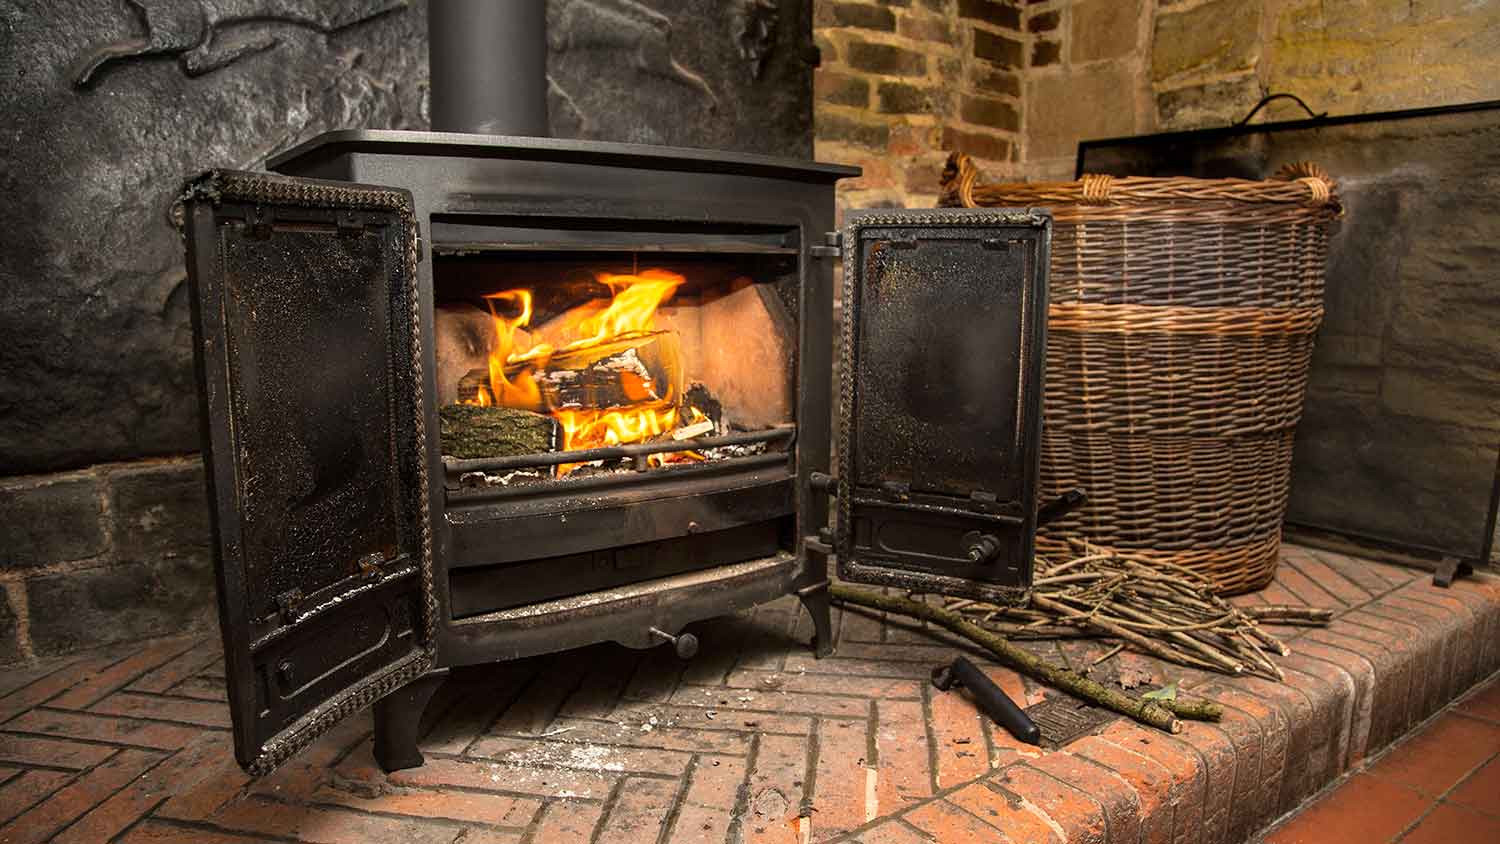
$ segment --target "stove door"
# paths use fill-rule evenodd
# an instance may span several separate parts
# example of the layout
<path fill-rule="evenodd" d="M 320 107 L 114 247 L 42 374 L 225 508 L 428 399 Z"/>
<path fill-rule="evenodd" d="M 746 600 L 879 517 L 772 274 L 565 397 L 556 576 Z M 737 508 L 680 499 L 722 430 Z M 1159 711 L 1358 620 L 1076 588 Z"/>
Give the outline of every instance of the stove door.
<path fill-rule="evenodd" d="M 416 317 L 418 240 L 410 193 L 398 190 L 239 172 L 210 172 L 189 186 L 183 200 L 206 457 L 213 508 L 221 623 L 237 759 L 251 773 L 263 775 L 344 718 L 423 673 L 432 663 L 434 603 L 422 408 L 421 348 Z"/>
<path fill-rule="evenodd" d="M 842 236 L 844 279 L 835 549 L 843 579 L 996 601 L 1021 602 L 1030 588 L 1035 527 L 1047 279 L 1052 218 L 1044 211 L 940 209 L 851 213 Z"/>

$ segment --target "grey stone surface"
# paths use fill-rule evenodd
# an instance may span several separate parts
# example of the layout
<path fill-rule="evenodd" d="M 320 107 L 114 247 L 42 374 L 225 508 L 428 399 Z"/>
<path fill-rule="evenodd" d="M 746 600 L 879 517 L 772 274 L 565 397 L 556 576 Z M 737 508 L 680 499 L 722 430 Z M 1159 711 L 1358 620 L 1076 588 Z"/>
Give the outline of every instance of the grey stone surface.
<path fill-rule="evenodd" d="M 14 570 L 93 557 L 106 551 L 107 542 L 102 523 L 103 508 L 97 479 L 91 475 L 71 475 L 58 478 L 20 479 L 0 485 L 0 570 Z"/>
<path fill-rule="evenodd" d="M 173 633 L 209 623 L 213 601 L 213 578 L 207 562 L 180 558 L 153 562 L 141 562 L 32 578 L 26 582 L 30 621 L 29 629 L 35 655 L 43 657 L 65 653 L 79 648 Z"/>
<path fill-rule="evenodd" d="M 21 650 L 18 634 L 18 619 L 10 601 L 8 594 L 0 589 L 0 666 L 21 660 L 24 656 Z"/>
<path fill-rule="evenodd" d="M 144 561 L 182 557 L 206 561 L 212 558 L 212 542 L 203 466 L 199 460 L 147 464 L 111 471 L 107 477 L 115 555 L 119 561 Z"/>
<path fill-rule="evenodd" d="M 208 167 L 256 167 L 268 156 L 324 131 L 343 127 L 426 129 L 427 72 L 424 0 L 0 0 L 0 108 L 5 116 L 0 175 L 0 337 L 0 476 L 197 450 L 198 436 L 182 246 L 167 217 L 175 193 L 186 178 Z M 811 152 L 811 3 L 794 0 L 552 0 L 549 65 L 554 135 L 804 155 Z"/>

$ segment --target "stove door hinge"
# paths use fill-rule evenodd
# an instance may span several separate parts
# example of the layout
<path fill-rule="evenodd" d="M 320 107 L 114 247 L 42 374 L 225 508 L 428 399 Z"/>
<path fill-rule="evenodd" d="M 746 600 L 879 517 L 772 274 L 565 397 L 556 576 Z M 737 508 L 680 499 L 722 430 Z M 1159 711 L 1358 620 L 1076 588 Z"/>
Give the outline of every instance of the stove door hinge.
<path fill-rule="evenodd" d="M 842 254 L 842 232 L 825 232 L 823 245 L 812 245 L 809 250 L 812 257 L 817 258 L 840 258 Z"/>

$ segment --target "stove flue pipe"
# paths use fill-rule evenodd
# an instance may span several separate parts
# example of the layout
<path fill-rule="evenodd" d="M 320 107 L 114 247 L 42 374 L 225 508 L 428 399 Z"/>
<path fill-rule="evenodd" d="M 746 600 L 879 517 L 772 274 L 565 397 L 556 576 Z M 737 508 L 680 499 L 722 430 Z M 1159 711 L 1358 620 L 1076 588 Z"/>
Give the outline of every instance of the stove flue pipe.
<path fill-rule="evenodd" d="M 525 136 L 548 136 L 546 0 L 428 0 L 431 127 L 432 131 Z"/>

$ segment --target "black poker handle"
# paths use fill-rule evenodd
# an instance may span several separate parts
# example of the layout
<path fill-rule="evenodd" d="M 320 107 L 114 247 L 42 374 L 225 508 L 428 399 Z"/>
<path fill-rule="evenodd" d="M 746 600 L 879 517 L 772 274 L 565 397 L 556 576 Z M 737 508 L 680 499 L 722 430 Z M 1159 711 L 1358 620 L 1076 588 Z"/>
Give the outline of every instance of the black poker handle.
<path fill-rule="evenodd" d="M 1005 694 L 1003 690 L 966 658 L 961 656 L 956 658 L 951 665 L 936 667 L 932 673 L 932 681 L 937 688 L 946 691 L 956 685 L 968 689 L 974 698 L 977 706 L 997 724 L 1003 727 L 1019 741 L 1039 746 L 1042 732 L 1023 710 Z"/>

